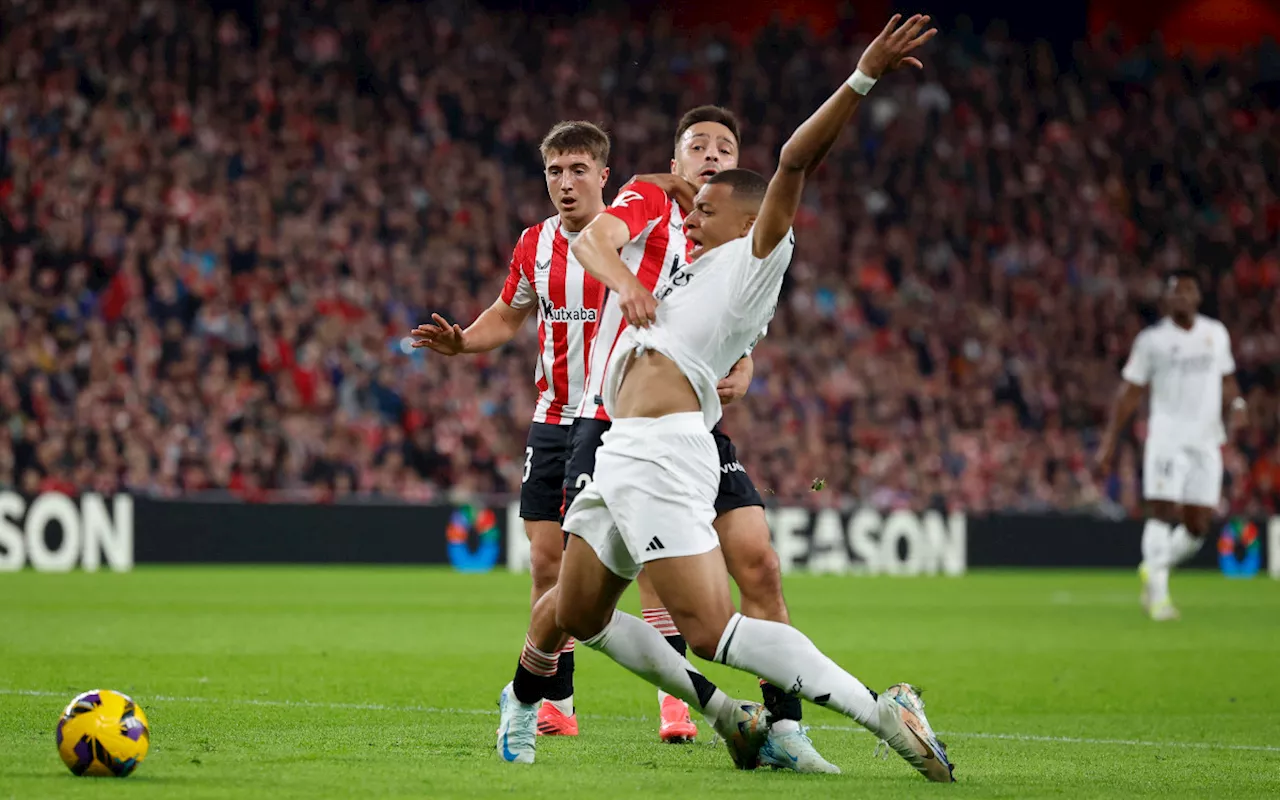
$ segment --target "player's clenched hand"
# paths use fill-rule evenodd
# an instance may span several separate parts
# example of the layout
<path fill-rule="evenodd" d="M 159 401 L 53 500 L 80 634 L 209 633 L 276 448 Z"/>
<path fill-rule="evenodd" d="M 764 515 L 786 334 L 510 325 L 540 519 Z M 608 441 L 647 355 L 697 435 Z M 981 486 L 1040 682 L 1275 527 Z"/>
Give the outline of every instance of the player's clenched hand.
<path fill-rule="evenodd" d="M 745 373 L 738 370 L 733 370 L 716 384 L 716 392 L 724 405 L 746 397 L 746 390 L 751 389 L 751 380 Z"/>
<path fill-rule="evenodd" d="M 1226 433 L 1228 442 L 1233 442 L 1238 432 L 1248 426 L 1249 420 L 1247 406 L 1233 406 L 1227 416 Z"/>
<path fill-rule="evenodd" d="M 746 369 L 742 368 L 743 361 L 739 361 L 725 378 L 721 379 L 717 385 L 717 393 L 722 404 L 727 404 L 737 401 L 746 395 L 750 387 L 751 377 Z"/>
<path fill-rule="evenodd" d="M 627 322 L 631 325 L 642 328 L 648 327 L 652 322 L 656 320 L 657 300 L 650 291 L 646 289 L 640 281 L 632 276 L 632 280 L 619 290 L 618 296 L 620 308 Z"/>
<path fill-rule="evenodd" d="M 432 313 L 432 317 L 435 324 L 427 323 L 420 325 L 410 333 L 413 340 L 412 347 L 416 349 L 425 347 L 447 356 L 452 356 L 463 352 L 465 348 L 463 329 L 459 325 L 448 323 L 441 315 Z"/>
<path fill-rule="evenodd" d="M 644 182 L 654 185 L 670 196 L 686 213 L 692 210 L 694 198 L 697 192 L 697 187 L 683 177 L 669 173 L 635 175 L 626 185 L 637 182 Z"/>
<path fill-rule="evenodd" d="M 926 29 L 931 17 L 925 15 L 914 15 L 900 25 L 901 15 L 895 14 L 884 28 L 863 53 L 858 63 L 858 69 L 869 77 L 875 79 L 904 65 L 922 69 L 922 63 L 910 54 L 937 34 L 936 29 Z"/>

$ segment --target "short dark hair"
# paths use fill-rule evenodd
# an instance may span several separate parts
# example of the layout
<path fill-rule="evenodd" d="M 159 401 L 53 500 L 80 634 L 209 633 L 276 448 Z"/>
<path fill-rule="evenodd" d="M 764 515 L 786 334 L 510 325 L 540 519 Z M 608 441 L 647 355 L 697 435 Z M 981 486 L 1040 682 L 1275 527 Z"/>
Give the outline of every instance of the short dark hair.
<path fill-rule="evenodd" d="M 768 181 L 760 174 L 750 170 L 738 168 L 721 171 L 710 177 L 706 185 L 721 184 L 730 186 L 733 190 L 735 200 L 750 205 L 754 208 L 758 208 L 764 197 L 768 187 Z"/>
<path fill-rule="evenodd" d="M 1167 285 L 1181 279 L 1186 279 L 1191 281 L 1196 285 L 1197 289 L 1202 289 L 1201 279 L 1198 272 L 1189 268 L 1179 268 L 1166 273 L 1165 281 Z"/>
<path fill-rule="evenodd" d="M 678 149 L 683 136 L 691 126 L 704 122 L 711 122 L 723 125 L 730 131 L 736 143 L 741 143 L 739 123 L 735 114 L 724 107 L 712 105 L 705 105 L 691 109 L 682 116 L 677 128 L 674 143 L 674 148 Z"/>
<path fill-rule="evenodd" d="M 602 166 L 607 164 L 611 147 L 608 134 L 599 126 L 587 121 L 560 121 L 547 133 L 539 146 L 544 163 L 551 157 L 568 153 L 587 153 Z"/>

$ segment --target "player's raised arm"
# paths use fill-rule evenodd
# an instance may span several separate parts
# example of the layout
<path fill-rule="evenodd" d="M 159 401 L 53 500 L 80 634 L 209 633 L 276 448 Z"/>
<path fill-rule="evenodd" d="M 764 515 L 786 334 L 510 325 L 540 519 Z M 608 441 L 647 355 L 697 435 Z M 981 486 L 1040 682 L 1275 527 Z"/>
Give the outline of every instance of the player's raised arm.
<path fill-rule="evenodd" d="M 770 182 L 753 230 L 753 252 L 759 259 L 767 256 L 790 230 L 798 207 L 805 180 L 819 165 L 866 94 L 881 76 L 904 65 L 921 68 L 921 62 L 909 54 L 936 35 L 936 29 L 925 29 L 931 18 L 915 14 L 900 26 L 901 15 L 894 15 L 861 56 L 856 71 L 826 102 L 797 129 L 782 148 L 778 168 Z"/>

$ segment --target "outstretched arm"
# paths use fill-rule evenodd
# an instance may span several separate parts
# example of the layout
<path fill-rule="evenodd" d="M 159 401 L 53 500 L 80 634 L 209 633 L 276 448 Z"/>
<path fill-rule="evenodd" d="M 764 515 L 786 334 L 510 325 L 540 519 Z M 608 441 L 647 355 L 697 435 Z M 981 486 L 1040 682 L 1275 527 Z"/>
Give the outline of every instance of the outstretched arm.
<path fill-rule="evenodd" d="M 512 307 L 499 298 L 464 330 L 455 323 L 449 323 L 439 314 L 432 314 L 434 323 L 421 324 L 411 332 L 413 348 L 427 348 L 447 356 L 468 353 L 487 352 L 510 342 L 534 309 L 533 305 L 518 309 Z"/>
<path fill-rule="evenodd" d="M 929 16 L 914 15 L 899 27 L 900 15 L 894 15 L 882 31 L 863 53 L 854 74 L 828 98 L 826 102 L 797 129 L 782 148 L 778 168 L 771 180 L 753 229 L 753 252 L 757 258 L 763 258 L 773 251 L 792 226 L 806 179 L 820 164 L 857 108 L 862 98 L 881 76 L 903 65 L 922 67 L 920 62 L 909 54 L 937 34 L 935 29 L 924 30 L 930 20 Z"/>
<path fill-rule="evenodd" d="M 512 253 L 508 275 L 499 298 L 464 331 L 459 325 L 447 321 L 439 314 L 432 314 L 433 322 L 420 325 L 411 332 L 414 348 L 427 348 L 446 356 L 490 351 L 509 342 L 537 306 L 537 290 L 530 278 L 534 275 L 536 248 L 541 229 L 541 225 L 528 228 L 523 232 Z"/>

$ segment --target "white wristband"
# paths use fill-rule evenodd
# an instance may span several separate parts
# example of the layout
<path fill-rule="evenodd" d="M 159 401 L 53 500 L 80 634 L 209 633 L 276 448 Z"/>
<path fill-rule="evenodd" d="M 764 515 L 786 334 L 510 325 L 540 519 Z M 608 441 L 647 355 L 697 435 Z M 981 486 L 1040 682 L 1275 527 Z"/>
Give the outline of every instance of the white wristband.
<path fill-rule="evenodd" d="M 857 94 L 865 96 L 877 82 L 877 79 L 870 77 L 858 69 L 847 79 L 846 84 Z"/>

